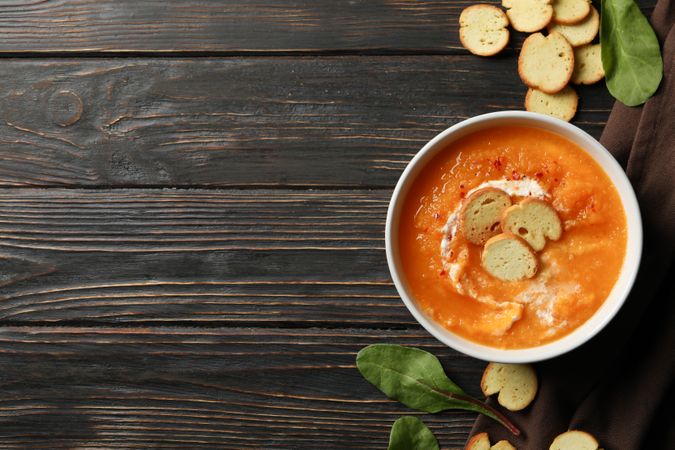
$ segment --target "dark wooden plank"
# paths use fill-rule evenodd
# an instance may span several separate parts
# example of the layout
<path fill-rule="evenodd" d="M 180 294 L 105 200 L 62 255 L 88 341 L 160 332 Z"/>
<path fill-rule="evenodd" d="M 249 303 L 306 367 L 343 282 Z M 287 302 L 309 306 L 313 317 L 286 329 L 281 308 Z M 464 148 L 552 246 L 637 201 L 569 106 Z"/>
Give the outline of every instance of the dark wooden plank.
<path fill-rule="evenodd" d="M 112 191 L 9 189 L 0 190 L 0 319 L 13 322 L 60 321 L 140 322 L 145 323 L 171 322 L 249 324 L 260 326 L 314 326 L 323 324 L 372 327 L 413 325 L 414 321 L 398 297 L 390 279 L 385 258 L 383 236 L 389 191 L 322 191 L 116 190 Z"/>
<path fill-rule="evenodd" d="M 466 0 L 443 1 L 395 0 L 369 0 L 347 1 L 320 0 L 198 0 L 171 2 L 160 0 L 13 0 L 0 3 L 0 52 L 115 52 L 144 51 L 167 52 L 195 51 L 244 52 L 277 51 L 342 51 L 346 50 L 464 52 L 458 40 L 458 18 L 461 10 L 474 2 Z M 655 0 L 643 0 L 639 3 L 648 11 L 655 5 Z M 516 34 L 514 41 L 521 42 L 523 34 Z M 499 1 L 487 0 L 488 3 L 499 5 Z"/>
<path fill-rule="evenodd" d="M 415 413 L 387 398 L 361 378 L 354 364 L 355 353 L 366 344 L 385 342 L 422 347 L 438 355 L 451 377 L 473 395 L 480 395 L 477 381 L 484 364 L 446 348 L 421 330 L 290 330 L 234 328 L 195 329 L 187 328 L 16 328 L 0 327 L 0 383 L 4 389 L 0 401 L 0 448 L 228 448 L 303 449 L 386 448 L 390 425 L 399 415 Z M 471 413 L 450 412 L 422 416 L 445 448 L 460 449 L 475 417 Z"/>
<path fill-rule="evenodd" d="M 289 186 L 392 187 L 409 159 L 425 142 L 450 125 L 477 114 L 508 109 L 521 109 L 526 89 L 516 74 L 516 59 L 508 57 L 487 59 L 470 56 L 410 56 L 406 57 L 240 58 L 176 60 L 6 60 L 0 67 L 3 89 L 0 98 L 0 185 L 13 186 Z M 595 136 L 599 136 L 613 101 L 602 84 L 580 89 L 581 103 L 576 123 Z"/>

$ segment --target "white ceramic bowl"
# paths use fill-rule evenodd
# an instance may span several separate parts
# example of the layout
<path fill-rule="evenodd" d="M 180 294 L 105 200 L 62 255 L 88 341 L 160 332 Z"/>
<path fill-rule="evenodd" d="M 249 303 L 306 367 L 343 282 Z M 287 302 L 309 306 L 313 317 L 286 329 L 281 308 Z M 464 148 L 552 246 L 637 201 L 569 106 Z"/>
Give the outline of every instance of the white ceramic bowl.
<path fill-rule="evenodd" d="M 607 150 L 595 139 L 580 129 L 566 122 L 541 114 L 519 111 L 505 111 L 482 115 L 465 120 L 447 129 L 428 142 L 415 156 L 407 166 L 395 188 L 388 210 L 385 235 L 387 259 L 392 278 L 403 301 L 417 321 L 428 331 L 443 343 L 465 354 L 487 361 L 518 363 L 532 362 L 552 358 L 578 347 L 598 333 L 617 313 L 631 290 L 638 270 L 642 251 L 642 226 L 639 208 L 634 191 L 623 170 Z M 627 217 L 627 245 L 625 258 L 618 280 L 606 300 L 591 318 L 569 334 L 555 341 L 539 346 L 522 349 L 503 349 L 482 345 L 452 333 L 423 312 L 409 293 L 400 263 L 398 244 L 399 218 L 404 200 L 413 182 L 425 165 L 452 142 L 474 132 L 493 127 L 510 125 L 534 127 L 550 131 L 562 136 L 580 146 L 604 169 L 619 193 Z"/>

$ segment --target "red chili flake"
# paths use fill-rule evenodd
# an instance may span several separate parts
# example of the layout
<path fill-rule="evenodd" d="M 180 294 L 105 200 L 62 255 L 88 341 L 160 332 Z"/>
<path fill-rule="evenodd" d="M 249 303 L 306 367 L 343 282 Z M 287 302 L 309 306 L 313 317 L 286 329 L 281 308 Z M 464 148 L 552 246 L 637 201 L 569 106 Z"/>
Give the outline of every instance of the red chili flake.
<path fill-rule="evenodd" d="M 493 161 L 493 165 L 496 169 L 500 170 L 502 168 L 503 164 L 501 160 L 501 157 L 498 157 L 497 159 Z"/>
<path fill-rule="evenodd" d="M 460 198 L 463 198 L 461 199 L 465 198 L 466 194 L 465 192 L 460 192 Z"/>
<path fill-rule="evenodd" d="M 459 185 L 460 189 L 464 189 L 465 188 L 464 184 L 460 184 L 460 187 Z"/>
<path fill-rule="evenodd" d="M 538 178 L 542 178 L 543 177 L 543 173 L 542 172 L 538 172 L 534 175 Z"/>
<path fill-rule="evenodd" d="M 440 276 L 444 276 L 446 275 L 446 271 L 445 270 L 441 270 L 439 273 Z"/>
<path fill-rule="evenodd" d="M 515 180 L 519 180 L 521 178 L 520 174 L 519 174 L 514 170 L 513 169 L 511 176 L 512 179 Z"/>
<path fill-rule="evenodd" d="M 438 220 L 442 217 L 441 216 L 440 213 L 436 212 L 431 216 L 435 219 Z"/>

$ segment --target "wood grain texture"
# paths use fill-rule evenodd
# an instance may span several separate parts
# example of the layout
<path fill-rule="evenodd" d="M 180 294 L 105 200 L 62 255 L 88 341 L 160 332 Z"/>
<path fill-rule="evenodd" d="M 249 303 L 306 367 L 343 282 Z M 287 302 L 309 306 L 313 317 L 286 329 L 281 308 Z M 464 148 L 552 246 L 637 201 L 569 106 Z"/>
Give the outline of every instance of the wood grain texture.
<path fill-rule="evenodd" d="M 407 330 L 314 329 L 292 330 L 241 328 L 192 329 L 188 328 L 23 328 L 1 327 L 0 332 L 0 382 L 4 390 L 0 402 L 0 448 L 69 449 L 78 448 L 148 448 L 385 449 L 390 426 L 399 415 L 415 413 L 388 399 L 361 377 L 354 365 L 355 353 L 365 345 L 384 341 L 423 348 L 439 356 L 450 376 L 473 395 L 480 396 L 478 381 L 484 364 L 450 350 L 419 329 Z M 461 449 L 475 414 L 453 411 L 423 417 L 445 448 Z"/>
<path fill-rule="evenodd" d="M 337 51 L 399 51 L 463 53 L 458 37 L 458 19 L 462 9 L 474 3 L 466 0 L 440 1 L 396 0 L 358 0 L 346 1 L 324 0 L 199 0 L 168 2 L 161 0 L 13 0 L 0 3 L 0 52 L 171 52 L 194 51 L 204 52 Z M 648 11 L 655 5 L 655 0 L 643 0 L 639 3 Z M 519 46 L 525 34 L 513 32 L 515 45 Z M 499 1 L 487 0 L 491 4 L 500 5 Z"/>
<path fill-rule="evenodd" d="M 451 377 L 473 395 L 480 395 L 478 384 L 483 363 L 449 350 L 421 329 L 403 306 L 389 278 L 383 247 L 384 218 L 391 189 L 411 156 L 436 133 L 469 116 L 505 109 L 521 109 L 526 90 L 516 74 L 516 54 L 524 35 L 515 34 L 504 55 L 487 59 L 471 56 L 458 45 L 457 20 L 468 0 L 435 2 L 411 0 L 244 0 L 240 1 L 14 0 L 0 2 L 0 248 L 0 449 L 186 448 L 343 449 L 385 449 L 391 422 L 410 410 L 387 399 L 360 377 L 353 363 L 357 350 L 370 343 L 385 342 L 419 346 L 438 354 Z M 603 85 L 580 88 L 581 104 L 575 123 L 598 138 L 613 103 Z M 450 412 L 423 418 L 446 449 L 461 449 L 475 415 Z M 655 2 L 643 0 L 640 4 L 649 11 Z"/>
<path fill-rule="evenodd" d="M 406 0 L 330 1 L 249 0 L 237 1 L 207 0 L 183 2 L 116 0 L 54 0 L 46 1 L 24 0 L 0 8 L 0 51 L 173 51 L 296 51 L 362 49 L 426 49 L 445 50 L 458 46 L 456 19 L 461 8 L 469 2 L 422 2 Z M 26 27 L 15 27 L 16 23 L 25 23 Z"/>
<path fill-rule="evenodd" d="M 458 121 L 481 113 L 522 108 L 526 89 L 517 76 L 515 58 L 482 59 L 474 56 L 409 56 L 405 57 L 227 58 L 179 60 L 9 60 L 0 66 L 3 88 L 0 94 L 0 186 L 204 186 L 393 187 L 407 162 L 434 135 Z M 598 138 L 613 103 L 603 84 L 580 88 L 581 102 L 575 123 Z"/>
<path fill-rule="evenodd" d="M 384 253 L 384 224 L 390 191 L 148 190 L 72 190 L 0 189 L 0 319 L 13 322 L 72 321 L 215 324 L 304 327 L 321 325 L 374 327 L 414 325 L 414 321 L 398 297 L 389 276 Z"/>

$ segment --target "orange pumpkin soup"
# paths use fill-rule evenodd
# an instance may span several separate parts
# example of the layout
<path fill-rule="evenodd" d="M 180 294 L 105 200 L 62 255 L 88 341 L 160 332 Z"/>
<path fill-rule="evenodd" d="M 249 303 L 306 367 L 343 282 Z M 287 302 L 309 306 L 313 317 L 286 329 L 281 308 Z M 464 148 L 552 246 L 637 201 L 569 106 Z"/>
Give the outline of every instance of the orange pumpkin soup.
<path fill-rule="evenodd" d="M 619 276 L 625 253 L 627 234 L 625 213 L 617 191 L 601 167 L 579 147 L 559 135 L 535 128 L 517 127 L 497 127 L 471 134 L 451 144 L 432 160 L 417 177 L 405 199 L 399 226 L 399 242 L 402 265 L 410 293 L 427 314 L 447 329 L 472 341 L 499 348 L 522 348 L 536 346 L 561 338 L 588 320 L 606 299 Z M 508 192 L 514 203 L 526 197 L 540 198 L 552 205 L 562 222 L 563 231 L 559 241 L 548 241 L 539 255 L 539 269 L 534 277 L 519 281 L 502 281 L 488 274 L 481 265 L 481 246 L 470 243 L 463 237 L 457 217 L 463 199 L 485 185 Z"/>

